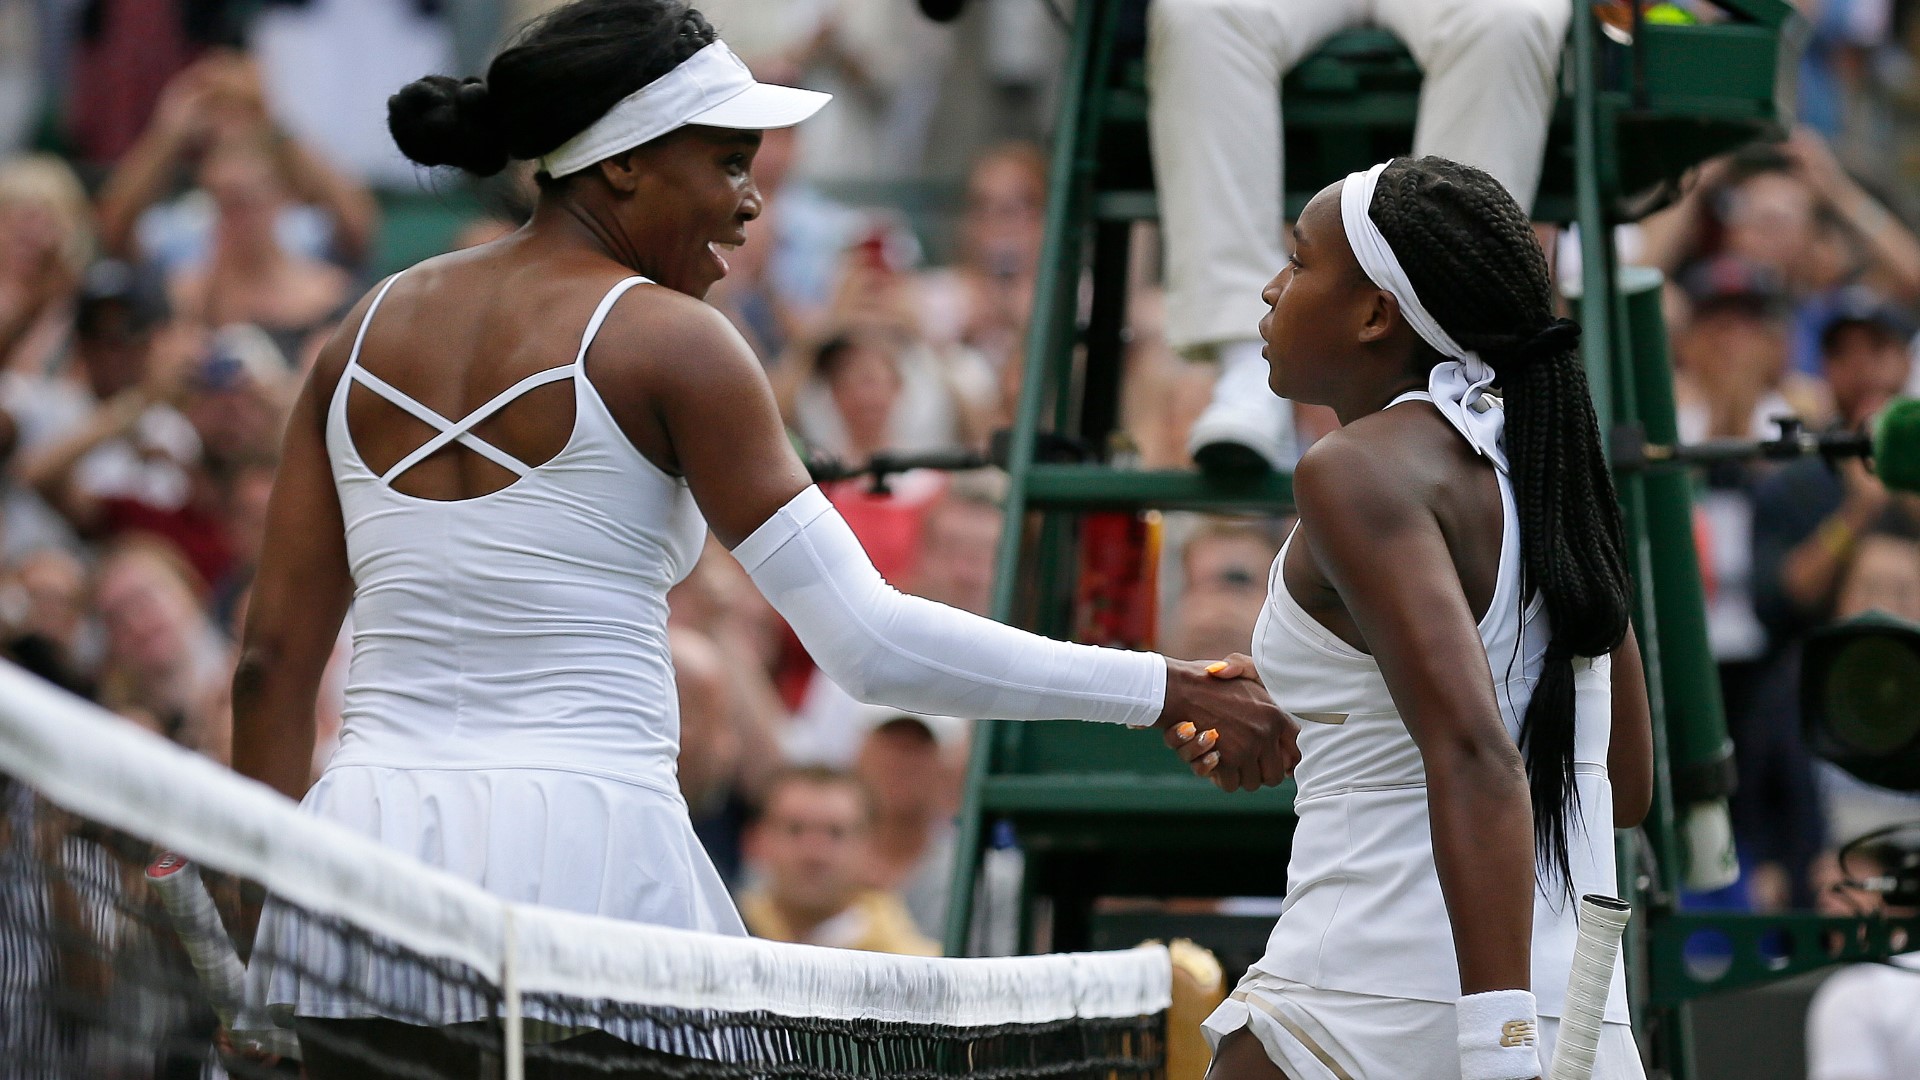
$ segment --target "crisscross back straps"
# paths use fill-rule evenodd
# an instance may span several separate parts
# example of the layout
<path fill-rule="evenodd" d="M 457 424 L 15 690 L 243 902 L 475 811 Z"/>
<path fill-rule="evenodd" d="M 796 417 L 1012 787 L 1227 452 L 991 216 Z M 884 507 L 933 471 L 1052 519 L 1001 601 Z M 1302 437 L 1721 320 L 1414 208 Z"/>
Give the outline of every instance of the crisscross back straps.
<path fill-rule="evenodd" d="M 391 467 L 380 479 L 390 484 L 402 473 L 455 441 L 519 476 L 526 476 L 533 468 L 510 454 L 471 434 L 471 429 L 525 393 L 540 386 L 573 376 L 575 364 L 536 372 L 519 381 L 458 421 L 450 421 L 362 368 L 354 368 L 355 378 L 368 388 L 418 419 L 438 429 L 439 433 Z"/>
<path fill-rule="evenodd" d="M 395 275 L 381 287 L 360 326 L 349 358 L 348 376 L 416 419 L 436 429 L 437 434 L 389 468 L 379 479 L 389 486 L 399 475 L 455 442 L 522 478 L 534 467 L 472 434 L 472 429 L 526 393 L 541 386 L 575 376 L 582 359 L 616 300 L 634 285 L 648 281 L 643 276 L 624 279 L 611 288 L 599 304 L 586 327 L 579 350 L 573 363 L 536 372 L 523 378 L 459 420 L 453 422 L 361 366 L 358 360 L 371 318 L 399 275 Z"/>

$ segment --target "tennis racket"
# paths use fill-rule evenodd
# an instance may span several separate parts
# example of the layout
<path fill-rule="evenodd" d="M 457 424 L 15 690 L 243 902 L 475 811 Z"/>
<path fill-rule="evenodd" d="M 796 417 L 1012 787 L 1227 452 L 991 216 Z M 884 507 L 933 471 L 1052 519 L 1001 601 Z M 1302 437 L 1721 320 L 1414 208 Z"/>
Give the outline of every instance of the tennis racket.
<path fill-rule="evenodd" d="M 147 867 L 146 876 L 170 915 L 182 943 L 222 1026 L 230 1033 L 236 1047 L 291 1058 L 299 1057 L 293 1034 L 279 1029 L 243 1030 L 235 1026 L 244 1002 L 245 970 L 206 887 L 194 866 L 178 854 L 163 852 Z"/>
<path fill-rule="evenodd" d="M 1578 938 L 1554 1055 L 1546 1080 L 1591 1080 L 1608 997 L 1622 934 L 1630 916 L 1630 907 L 1623 899 L 1597 894 L 1583 895 L 1578 914 Z"/>

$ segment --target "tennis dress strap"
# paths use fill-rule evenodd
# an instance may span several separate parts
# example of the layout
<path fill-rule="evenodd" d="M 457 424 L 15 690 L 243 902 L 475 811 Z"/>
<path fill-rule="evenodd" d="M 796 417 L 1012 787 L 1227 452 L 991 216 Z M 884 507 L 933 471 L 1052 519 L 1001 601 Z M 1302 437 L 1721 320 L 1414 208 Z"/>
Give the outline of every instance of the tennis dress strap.
<path fill-rule="evenodd" d="M 649 279 L 643 276 L 636 275 L 617 282 L 602 299 L 590 319 L 584 331 L 575 362 L 575 367 L 583 362 L 588 350 L 615 303 L 631 288 L 638 285 L 651 283 Z"/>
<path fill-rule="evenodd" d="M 359 365 L 359 357 L 367 330 L 382 300 L 400 275 L 396 274 L 380 288 L 359 329 L 348 362 L 348 376 L 384 399 L 439 432 L 395 464 L 379 478 L 388 486 L 407 470 L 455 442 L 523 478 L 533 468 L 511 454 L 472 434 L 472 429 L 526 393 L 550 383 L 575 376 L 578 367 L 615 301 L 633 286 L 648 280 L 638 276 L 625 279 L 611 288 L 598 305 L 587 326 L 574 363 L 534 372 L 458 420 L 451 420 Z"/>

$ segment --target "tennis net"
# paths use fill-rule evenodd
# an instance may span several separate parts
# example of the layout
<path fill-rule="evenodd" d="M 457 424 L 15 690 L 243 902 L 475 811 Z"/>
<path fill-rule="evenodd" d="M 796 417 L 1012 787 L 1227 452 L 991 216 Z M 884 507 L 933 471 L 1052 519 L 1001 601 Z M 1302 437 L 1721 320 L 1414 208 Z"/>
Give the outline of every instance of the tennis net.
<path fill-rule="evenodd" d="M 1164 948 L 985 960 L 896 957 L 700 934 L 514 904 L 300 812 L 281 796 L 0 663 L 0 1080 L 193 1078 L 310 1076 L 315 1080 L 592 1077 L 1083 1077 L 1115 1080 L 1161 1076 L 1171 969 Z"/>

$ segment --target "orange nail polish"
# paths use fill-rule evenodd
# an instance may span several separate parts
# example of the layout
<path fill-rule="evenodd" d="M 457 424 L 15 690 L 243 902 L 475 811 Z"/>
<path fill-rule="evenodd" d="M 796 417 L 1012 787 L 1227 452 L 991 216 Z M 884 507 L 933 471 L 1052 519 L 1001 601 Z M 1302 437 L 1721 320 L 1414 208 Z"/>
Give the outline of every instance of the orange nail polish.
<path fill-rule="evenodd" d="M 1229 667 L 1226 661 L 1215 661 L 1207 666 L 1205 670 L 1210 674 L 1217 674 Z"/>
<path fill-rule="evenodd" d="M 1188 741 L 1195 737 L 1196 730 L 1195 726 L 1190 722 L 1181 722 L 1175 729 L 1175 734 L 1183 741 Z"/>
<path fill-rule="evenodd" d="M 1217 742 L 1218 738 L 1218 730 L 1210 729 L 1201 733 L 1199 737 L 1205 745 L 1210 746 Z"/>

